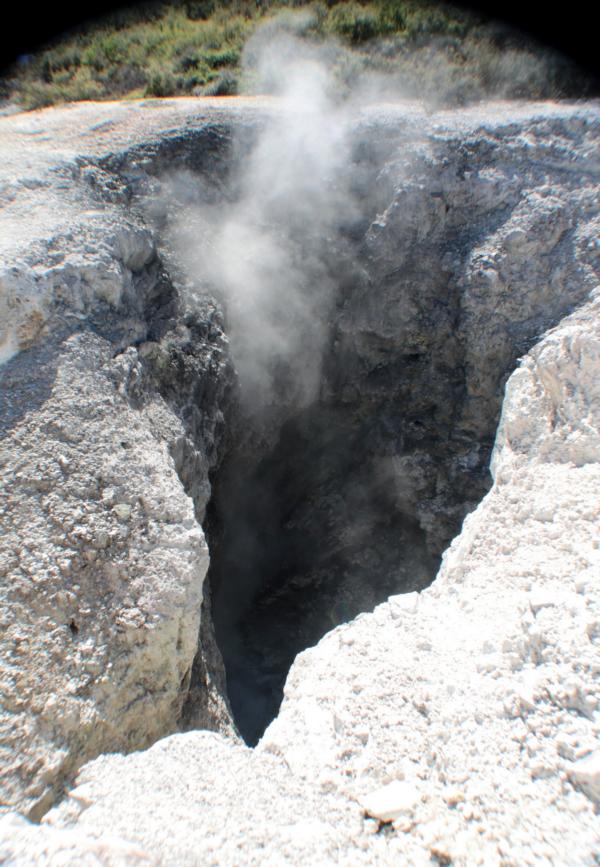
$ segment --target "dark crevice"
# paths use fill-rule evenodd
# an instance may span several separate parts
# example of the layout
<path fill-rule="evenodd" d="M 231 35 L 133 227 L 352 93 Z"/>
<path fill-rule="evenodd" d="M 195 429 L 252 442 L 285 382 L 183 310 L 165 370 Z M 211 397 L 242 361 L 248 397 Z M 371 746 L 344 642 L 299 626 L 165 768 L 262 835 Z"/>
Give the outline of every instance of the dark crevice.
<path fill-rule="evenodd" d="M 530 264 L 527 252 L 506 244 L 502 234 L 529 193 L 547 180 L 536 162 L 525 170 L 506 162 L 504 138 L 425 138 L 407 122 L 358 125 L 349 161 L 330 186 L 315 188 L 298 161 L 295 193 L 270 200 L 268 183 L 244 186 L 254 147 L 268 125 L 257 116 L 235 130 L 217 122 L 156 146 L 146 145 L 100 168 L 119 174 L 125 196 L 155 228 L 159 254 L 175 286 L 184 288 L 176 311 L 166 285 L 148 296 L 147 316 L 158 324 L 144 347 L 144 357 L 160 393 L 181 417 L 186 434 L 171 445 L 171 455 L 209 543 L 210 559 L 197 658 L 182 691 L 189 692 L 181 722 L 183 728 L 222 726 L 229 705 L 243 739 L 254 745 L 278 711 L 288 670 L 299 652 L 315 644 L 329 629 L 375 607 L 392 594 L 424 589 L 435 579 L 443 551 L 491 486 L 489 465 L 505 381 L 519 358 L 588 291 L 579 271 L 567 269 L 576 239 L 571 231 L 555 238 L 554 216 L 541 214 L 531 230 L 541 254 Z M 217 268 L 206 266 L 215 228 L 231 217 L 251 232 L 234 237 Z M 285 324 L 286 352 L 264 350 L 272 323 Z M 255 234 L 285 254 L 265 271 L 261 243 L 252 251 Z M 224 274 L 231 260 L 246 262 L 233 292 Z M 240 318 L 238 302 L 255 289 L 259 308 Z M 514 281 L 528 281 L 516 308 L 512 302 Z M 301 390 L 306 370 L 318 380 L 316 389 Z M 250 375 L 258 365 L 263 393 Z M 287 313 L 302 301 L 298 322 Z M 491 269 L 499 285 L 486 282 Z M 264 289 L 271 303 L 260 307 Z"/>
<path fill-rule="evenodd" d="M 385 600 L 390 594 L 422 589 L 430 584 L 439 566 L 439 552 L 430 551 L 426 535 L 413 515 L 398 508 L 394 477 L 379 470 L 377 454 L 365 451 L 371 422 L 357 423 L 348 410 L 318 402 L 284 423 L 275 443 L 260 457 L 243 441 L 228 457 L 214 482 L 206 527 L 211 551 L 210 580 L 215 631 L 226 667 L 228 692 L 236 724 L 247 743 L 254 745 L 279 709 L 287 672 L 297 654 L 315 643 L 332 628 Z"/>

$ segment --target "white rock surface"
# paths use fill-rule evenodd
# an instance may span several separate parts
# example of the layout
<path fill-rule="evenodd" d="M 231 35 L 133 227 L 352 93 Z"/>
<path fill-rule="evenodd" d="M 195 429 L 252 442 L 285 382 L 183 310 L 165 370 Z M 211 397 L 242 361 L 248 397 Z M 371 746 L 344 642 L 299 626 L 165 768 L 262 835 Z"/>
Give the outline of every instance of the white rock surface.
<path fill-rule="evenodd" d="M 596 751 L 588 757 L 577 762 L 571 769 L 569 773 L 572 781 L 577 785 L 596 803 L 600 803 L 600 752 Z"/>
<path fill-rule="evenodd" d="M 319 790 L 309 791 L 276 756 L 260 756 L 245 746 L 237 745 L 214 733 L 191 732 L 172 736 L 159 742 L 147 751 L 125 756 L 102 756 L 82 771 L 70 796 L 59 809 L 48 814 L 41 828 L 71 826 L 82 833 L 101 836 L 110 824 L 112 834 L 134 843 L 142 838 L 147 842 L 143 845 L 160 864 L 234 864 L 335 863 L 338 853 L 345 851 L 348 831 L 357 835 L 363 825 L 358 805 L 342 803 L 322 795 Z M 358 853 L 359 863 L 365 863 L 365 854 Z M 119 793 L 115 787 L 117 777 L 120 781 Z"/>
<path fill-rule="evenodd" d="M 205 499 L 210 491 L 206 455 L 195 452 L 180 418 L 155 390 L 144 391 L 143 358 L 133 345 L 148 336 L 148 309 L 162 290 L 163 278 L 151 235 L 123 206 L 123 189 L 98 199 L 91 184 L 102 174 L 85 163 L 131 141 L 131 119 L 139 137 L 152 132 L 154 118 L 140 106 L 104 105 L 3 117 L 0 124 L 0 494 L 0 580 L 1 800 L 39 818 L 60 794 L 65 780 L 84 762 L 105 750 L 138 749 L 177 729 L 198 644 L 203 581 L 209 563 L 206 542 L 178 463 L 180 453 L 204 469 L 196 487 Z M 157 129 L 173 121 L 173 106 L 166 105 Z M 175 117 L 190 110 L 190 102 L 175 106 Z"/>
<path fill-rule="evenodd" d="M 554 434 L 554 410 L 575 443 L 580 430 L 600 429 L 594 353 L 573 353 L 573 345 L 586 345 L 596 331 L 597 301 L 573 316 L 540 343 L 510 380 L 495 455 L 496 483 L 446 555 L 438 581 L 405 607 L 393 600 L 328 634 L 317 647 L 300 654 L 289 676 L 282 710 L 253 754 L 214 735 L 175 736 L 136 756 L 103 758 L 82 770 L 76 791 L 43 822 L 91 834 L 111 830 L 158 855 L 160 863 L 194 863 L 198 852 L 217 863 L 282 863 L 459 864 L 593 864 L 598 855 L 597 759 L 591 755 L 599 736 L 598 690 L 599 555 L 597 527 L 600 468 L 597 462 L 573 463 L 562 439 Z M 568 392 L 558 406 L 544 401 L 527 409 L 520 383 L 542 392 L 538 358 L 568 371 L 573 387 L 585 395 L 586 412 L 572 411 Z M 174 834 L 178 848 L 155 832 L 158 825 L 177 829 L 181 820 L 187 832 Z M 394 813 L 393 831 L 384 833 L 364 811 L 385 822 Z M 542 452 L 530 446 L 533 436 L 551 440 Z M 508 424 L 522 405 L 518 437 Z M 251 762 L 252 773 L 240 772 L 237 761 Z M 185 800 L 164 778 L 186 788 Z M 292 804 L 299 813 L 293 826 L 287 816 Z M 237 781 L 237 796 L 220 794 Z M 181 770 L 181 751 L 187 742 L 185 770 Z M 207 744 L 222 756 L 210 761 Z M 76 792 L 85 786 L 85 810 Z M 420 792 L 408 806 L 406 792 Z M 160 790 L 152 791 L 151 780 L 161 781 Z M 202 843 L 194 836 L 200 821 Z"/>
<path fill-rule="evenodd" d="M 598 630 L 600 565 L 598 529 L 600 473 L 596 450 L 600 441 L 600 421 L 597 326 L 600 307 L 597 301 L 566 320 L 532 351 L 509 380 L 494 458 L 496 483 L 447 553 L 436 583 L 421 594 L 417 611 L 399 618 L 394 599 L 328 635 L 317 647 L 302 654 L 289 675 L 283 707 L 257 749 L 282 755 L 297 774 L 308 780 L 329 779 L 331 787 L 349 798 L 364 798 L 375 784 L 387 784 L 395 778 L 419 781 L 426 793 L 404 842 L 419 847 L 461 864 L 519 863 L 592 864 L 597 856 L 600 826 L 596 809 L 597 758 L 585 758 L 574 768 L 568 758 L 593 749 L 600 734 Z M 553 372 L 551 383 L 571 384 L 550 390 L 548 369 Z M 307 711 L 315 703 L 319 716 Z"/>
<path fill-rule="evenodd" d="M 41 828 L 18 815 L 9 813 L 0 818 L 0 862 L 4 865 L 23 867 L 39 867 L 39 865 L 48 864 L 77 867 L 96 867 L 107 864 L 123 867 L 134 865 L 141 867 L 148 867 L 157 863 L 152 857 L 137 846 L 104 834 L 102 839 L 95 839 L 84 835 L 77 831 L 57 831 L 48 827 Z"/>
<path fill-rule="evenodd" d="M 407 599 L 394 599 L 334 630 L 297 658 L 288 678 L 282 708 L 254 752 L 216 733 L 174 734 L 137 753 L 103 755 L 81 768 L 74 787 L 37 827 L 8 812 L 0 822 L 0 858 L 10 864 L 210 864 L 545 865 L 591 865 L 600 859 L 598 795 L 600 588 L 600 298 L 593 296 L 532 348 L 509 380 L 493 460 L 494 485 L 448 550 L 432 587 Z M 132 347 L 113 357 L 103 336 L 75 333 L 22 408 L 10 408 L 10 439 L 1 459 L 4 526 L 1 569 L 12 577 L 5 591 L 3 616 L 3 767 L 7 801 L 40 816 L 67 775 L 99 751 L 132 751 L 173 729 L 181 708 L 181 684 L 192 664 L 206 554 L 205 544 L 167 445 L 183 434 L 177 419 L 160 400 L 133 407 L 138 355 Z M 86 318 L 101 304 L 119 307 L 136 270 L 152 261 L 143 233 L 134 250 L 123 240 L 102 278 L 90 277 L 80 258 L 74 270 L 34 280 L 29 262 L 12 285 L 27 208 L 45 197 L 43 186 L 26 195 L 21 181 L 5 191 L 12 231 L 4 237 L 4 358 L 33 344 L 56 325 L 55 289 L 74 273 Z M 28 142 L 36 130 L 56 137 L 62 155 L 82 151 L 77 123 L 59 132 L 67 115 L 115 141 L 138 108 L 98 106 L 0 119 L 0 134 Z M 154 131 L 192 116 L 195 102 L 188 100 L 142 115 Z M 32 245 L 49 238 L 58 221 L 75 219 L 76 204 L 57 215 L 40 208 Z M 533 111 L 552 119 L 568 107 L 497 108 L 504 122 L 522 123 Z M 35 144 L 25 160 L 35 178 L 52 161 L 50 150 Z M 466 134 L 489 119 L 484 109 L 459 115 Z M 517 226 L 503 241 L 508 247 L 529 242 Z M 9 173 L 18 157 L 0 137 Z M 508 280 L 511 263 L 502 260 L 501 280 Z"/>
<path fill-rule="evenodd" d="M 126 750 L 150 743 L 175 727 L 183 700 L 180 683 L 188 676 L 197 645 L 202 583 L 209 562 L 206 543 L 189 498 L 184 494 L 168 445 L 183 434 L 181 425 L 159 400 L 133 410 L 123 384 L 137 372 L 134 349 L 112 359 L 108 342 L 85 334 L 72 336 L 64 345 L 40 408 L 20 419 L 2 444 L 0 467 L 3 516 L 8 516 L 0 542 L 0 571 L 2 575 L 3 712 L 1 722 L 4 799 L 18 800 L 36 815 L 47 806 L 67 773 L 107 747 Z"/>
<path fill-rule="evenodd" d="M 397 780 L 373 791 L 362 798 L 362 805 L 368 815 L 382 822 L 390 822 L 403 816 L 412 814 L 419 799 L 419 791 L 415 786 L 405 781 Z"/>

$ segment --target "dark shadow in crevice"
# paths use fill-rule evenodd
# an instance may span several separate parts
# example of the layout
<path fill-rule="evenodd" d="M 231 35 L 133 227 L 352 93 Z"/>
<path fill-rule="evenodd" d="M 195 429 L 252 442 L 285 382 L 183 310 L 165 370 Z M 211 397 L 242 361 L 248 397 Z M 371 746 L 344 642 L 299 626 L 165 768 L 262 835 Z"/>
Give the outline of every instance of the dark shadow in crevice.
<path fill-rule="evenodd" d="M 396 507 L 394 479 L 377 472 L 377 455 L 367 453 L 368 432 L 342 408 L 315 404 L 284 424 L 272 449 L 259 456 L 242 443 L 229 455 L 214 482 L 206 526 L 211 552 L 210 580 L 215 632 L 225 665 L 229 698 L 238 729 L 248 744 L 254 745 L 278 711 L 287 674 L 297 654 L 315 643 L 332 628 L 370 610 L 393 593 L 420 590 L 432 583 L 441 559 L 427 548 L 427 540 L 415 517 Z"/>

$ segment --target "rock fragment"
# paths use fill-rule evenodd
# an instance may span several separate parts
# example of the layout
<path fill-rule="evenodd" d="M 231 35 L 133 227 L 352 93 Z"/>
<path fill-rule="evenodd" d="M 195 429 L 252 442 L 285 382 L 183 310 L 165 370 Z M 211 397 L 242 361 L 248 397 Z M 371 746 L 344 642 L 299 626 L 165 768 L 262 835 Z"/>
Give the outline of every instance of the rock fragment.
<path fill-rule="evenodd" d="M 575 763 L 568 771 L 569 776 L 574 783 L 584 791 L 587 796 L 596 803 L 600 805 L 600 751 L 595 751 L 589 756 Z"/>
<path fill-rule="evenodd" d="M 397 780 L 369 793 L 362 798 L 362 805 L 368 815 L 382 822 L 391 822 L 413 811 L 420 799 L 420 793 L 414 784 L 406 781 Z"/>

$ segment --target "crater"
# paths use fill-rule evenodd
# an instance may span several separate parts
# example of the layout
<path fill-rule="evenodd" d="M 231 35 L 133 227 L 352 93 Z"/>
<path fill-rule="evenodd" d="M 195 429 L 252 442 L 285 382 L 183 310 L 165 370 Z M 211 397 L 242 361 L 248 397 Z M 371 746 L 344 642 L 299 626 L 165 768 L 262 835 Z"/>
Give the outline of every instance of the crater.
<path fill-rule="evenodd" d="M 328 630 L 372 609 L 392 594 L 424 590 L 435 578 L 443 552 L 491 486 L 489 466 L 505 382 L 520 356 L 585 297 L 589 287 L 579 256 L 575 225 L 587 206 L 573 197 L 578 179 L 558 166 L 553 197 L 535 192 L 548 183 L 548 168 L 518 157 L 523 145 L 512 127 L 499 124 L 493 148 L 479 132 L 421 130 L 408 115 L 350 120 L 333 112 L 333 119 L 323 114 L 266 117 L 230 130 L 218 126 L 218 159 L 213 169 L 216 135 L 190 137 L 175 163 L 156 164 L 152 205 L 169 271 L 181 275 L 182 295 L 189 310 L 211 298 L 221 308 L 235 384 L 222 395 L 224 442 L 210 475 L 211 493 L 203 523 L 211 554 L 204 617 L 210 619 L 225 668 L 228 699 L 239 733 L 254 746 L 280 707 L 286 675 L 297 654 L 316 643 Z M 571 217 L 566 221 L 559 203 L 570 194 Z M 530 124 L 542 138 L 548 132 L 533 119 Z M 514 245 L 515 230 L 528 239 L 525 245 Z"/>
<path fill-rule="evenodd" d="M 228 738 L 235 725 L 248 744 L 255 744 L 277 714 L 290 664 L 336 625 L 367 613 L 392 594 L 423 590 L 434 580 L 445 550 L 491 485 L 490 464 L 506 379 L 532 345 L 590 297 L 598 285 L 597 204 L 592 155 L 597 141 L 597 113 L 592 105 L 476 107 L 432 114 L 399 104 L 358 111 L 315 97 L 291 105 L 251 101 L 196 114 L 195 102 L 169 107 L 156 136 L 144 122 L 130 148 L 103 158 L 81 144 L 81 158 L 50 174 L 56 182 L 57 245 L 70 253 L 57 262 L 37 242 L 3 276 L 17 314 L 34 290 L 47 315 L 47 333 L 4 363 L 0 426 L 5 437 L 1 473 L 6 515 L 4 612 L 6 657 L 14 662 L 6 745 L 17 758 L 8 777 L 4 800 L 38 819 L 72 784 L 81 765 L 103 753 L 137 751 L 178 730 L 211 729 Z M 528 358 L 520 382 L 536 383 L 533 401 L 568 403 L 568 409 L 534 418 L 528 406 L 524 436 L 517 411 L 529 390 L 512 391 L 503 444 L 516 458 L 502 463 L 502 486 L 534 436 L 556 423 L 558 461 L 571 455 L 568 419 L 581 414 L 576 383 L 592 364 L 572 319 Z M 77 222 L 81 203 L 105 212 L 93 227 Z M 587 434 L 573 446 L 580 466 L 595 455 Z M 471 563 L 497 555 L 488 535 Z M 550 454 L 530 446 L 529 459 L 543 461 Z M 404 622 L 399 617 L 394 634 L 402 647 Z M 516 552 L 510 575 L 521 575 Z M 45 726 L 30 725 L 41 712 Z"/>
<path fill-rule="evenodd" d="M 432 581 L 439 564 L 439 549 L 428 545 L 427 535 L 410 509 L 399 507 L 394 474 L 384 467 L 372 438 L 377 420 L 360 425 L 348 409 L 317 402 L 284 424 L 273 444 L 264 450 L 253 450 L 250 442 L 238 442 L 215 479 L 207 526 L 211 555 L 210 579 L 215 633 L 225 663 L 229 699 L 238 729 L 248 744 L 254 745 L 279 710 L 286 675 L 297 654 L 317 641 L 330 629 L 372 608 L 391 594 L 423 589 Z"/>

